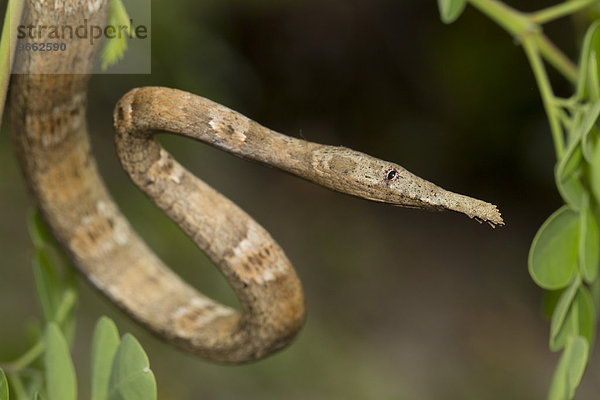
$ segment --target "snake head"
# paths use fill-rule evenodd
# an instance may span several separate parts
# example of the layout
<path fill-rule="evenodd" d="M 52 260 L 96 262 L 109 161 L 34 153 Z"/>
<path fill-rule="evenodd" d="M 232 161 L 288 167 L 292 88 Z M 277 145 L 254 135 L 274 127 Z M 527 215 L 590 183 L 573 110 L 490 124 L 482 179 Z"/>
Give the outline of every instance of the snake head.
<path fill-rule="evenodd" d="M 312 164 L 320 183 L 338 191 L 373 201 L 386 203 L 403 207 L 438 210 L 450 210 L 462 213 L 480 222 L 488 222 L 492 227 L 505 224 L 496 206 L 480 200 L 448 191 L 432 183 L 413 174 L 399 165 L 386 161 L 343 147 L 327 146 L 313 151 Z"/>

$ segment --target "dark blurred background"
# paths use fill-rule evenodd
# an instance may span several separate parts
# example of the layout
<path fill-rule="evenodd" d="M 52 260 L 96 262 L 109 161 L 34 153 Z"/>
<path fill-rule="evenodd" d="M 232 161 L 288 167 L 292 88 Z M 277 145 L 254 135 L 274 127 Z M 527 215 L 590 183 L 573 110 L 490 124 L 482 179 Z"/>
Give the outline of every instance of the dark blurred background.
<path fill-rule="evenodd" d="M 543 399 L 559 355 L 548 351 L 549 322 L 541 315 L 542 291 L 535 286 L 527 273 L 527 253 L 534 234 L 545 218 L 562 204 L 553 181 L 554 148 L 534 79 L 520 46 L 492 22 L 470 7 L 454 25 L 441 24 L 434 0 L 207 0 L 152 2 L 152 75 L 95 75 L 91 81 L 88 119 L 97 162 L 115 198 L 138 231 L 173 269 L 200 290 L 228 304 L 236 304 L 230 288 L 203 254 L 131 183 L 118 164 L 112 141 L 112 107 L 127 90 L 145 84 L 180 88 L 216 100 L 282 133 L 321 143 L 347 146 L 397 163 L 447 189 L 484 199 L 499 205 L 507 225 L 495 230 L 457 214 L 424 212 L 381 205 L 341 195 L 280 172 L 234 158 L 202 144 L 161 136 L 161 142 L 188 168 L 243 207 L 272 233 L 294 264 L 306 290 L 309 319 L 292 346 L 263 361 L 239 367 L 219 366 L 184 354 L 150 336 L 82 281 L 78 314 L 78 335 L 75 353 L 83 399 L 87 396 L 89 348 L 94 321 L 103 313 L 115 319 L 121 332 L 134 332 L 147 351 L 158 379 L 159 399 Z M 22 353 L 26 345 L 23 333 L 28 322 L 39 317 L 30 263 L 31 245 L 24 222 L 31 203 L 19 171 L 5 127 L 0 140 L 0 360 L 8 360 Z M 575 60 L 580 29 L 569 20 L 549 25 L 546 32 Z M 596 350 L 577 399 L 595 399 L 600 388 L 600 361 Z M 509 1 L 519 9 L 536 10 L 553 1 Z M 569 85 L 553 74 L 556 92 L 569 95 Z"/>

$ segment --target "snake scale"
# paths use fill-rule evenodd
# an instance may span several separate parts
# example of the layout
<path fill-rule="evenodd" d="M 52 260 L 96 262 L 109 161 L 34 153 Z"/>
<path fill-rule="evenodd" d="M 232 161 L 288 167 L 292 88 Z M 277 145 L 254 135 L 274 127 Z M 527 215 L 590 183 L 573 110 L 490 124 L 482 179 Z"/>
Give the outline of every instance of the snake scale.
<path fill-rule="evenodd" d="M 175 89 L 152 87 L 133 89 L 117 103 L 114 113 L 117 151 L 123 166 L 137 185 L 213 260 L 240 299 L 241 312 L 222 305 L 196 291 L 171 271 L 138 236 L 112 200 L 98 172 L 90 146 L 85 116 L 87 85 L 95 51 L 84 41 L 73 41 L 59 57 L 29 53 L 17 53 L 16 62 L 29 73 L 14 75 L 11 82 L 10 113 L 11 131 L 22 169 L 38 208 L 57 240 L 83 275 L 115 304 L 158 336 L 186 351 L 217 362 L 238 363 L 260 359 L 286 346 L 301 327 L 305 318 L 304 301 L 301 285 L 287 257 L 268 232 L 232 202 L 187 171 L 154 140 L 154 133 L 170 133 L 201 141 L 243 158 L 273 166 L 331 189 L 370 200 L 406 207 L 453 210 L 493 225 L 503 224 L 499 211 L 491 204 L 447 191 L 412 174 L 398 165 L 345 148 L 317 144 L 276 133 L 238 113 L 204 98 Z M 99 25 L 107 18 L 107 0 L 30 0 L 26 2 L 23 24 L 76 23 L 84 17 Z M 41 64 L 62 74 L 36 74 Z"/>

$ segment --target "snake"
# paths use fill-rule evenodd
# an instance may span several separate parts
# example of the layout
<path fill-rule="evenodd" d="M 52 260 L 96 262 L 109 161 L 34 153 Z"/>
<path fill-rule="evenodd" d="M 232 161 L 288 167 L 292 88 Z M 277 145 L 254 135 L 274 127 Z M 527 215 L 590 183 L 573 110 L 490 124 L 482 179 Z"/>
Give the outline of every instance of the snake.
<path fill-rule="evenodd" d="M 258 360 L 283 348 L 293 340 L 305 321 L 305 303 L 301 283 L 285 253 L 267 231 L 233 202 L 195 176 L 173 158 L 155 139 L 155 134 L 172 134 L 199 141 L 242 158 L 277 168 L 332 190 L 377 202 L 420 209 L 456 211 L 494 226 L 504 224 L 496 205 L 448 191 L 411 173 L 399 165 L 344 147 L 319 144 L 277 133 L 224 106 L 202 97 L 177 89 L 162 87 L 142 87 L 131 90 L 118 101 L 113 114 L 116 150 L 123 167 L 137 186 L 183 230 L 220 270 L 239 298 L 239 310 L 224 305 L 204 295 L 177 276 L 138 235 L 116 205 L 99 173 L 90 143 L 86 119 L 87 87 L 96 51 L 87 42 L 73 40 L 62 55 L 18 53 L 15 62 L 21 73 L 12 76 L 10 94 L 10 130 L 23 174 L 38 210 L 59 244 L 85 278 L 114 304 L 158 337 L 187 352 L 218 363 L 233 364 Z M 92 25 L 106 21 L 108 5 L 107 0 L 61 1 L 27 0 L 22 24 L 77 23 L 84 15 Z M 39 73 L 41 66 L 57 73 Z"/>

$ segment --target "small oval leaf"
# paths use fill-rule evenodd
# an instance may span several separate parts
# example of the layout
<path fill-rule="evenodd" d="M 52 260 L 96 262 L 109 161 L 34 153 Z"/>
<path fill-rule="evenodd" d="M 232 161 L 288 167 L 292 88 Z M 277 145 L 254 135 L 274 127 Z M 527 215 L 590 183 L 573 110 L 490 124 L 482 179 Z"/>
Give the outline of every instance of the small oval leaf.
<path fill-rule="evenodd" d="M 154 376 L 149 366 L 149 360 L 138 341 L 130 334 L 124 335 L 118 348 L 114 359 L 109 384 L 109 400 L 156 400 L 157 396 L 156 384 Z"/>
<path fill-rule="evenodd" d="M 575 391 L 580 382 L 588 360 L 589 345 L 586 339 L 580 336 L 569 339 L 566 345 L 565 350 L 561 357 L 554 374 L 551 385 L 548 398 L 550 400 L 568 400 L 574 397 Z"/>
<path fill-rule="evenodd" d="M 585 158 L 589 163 L 593 156 L 591 151 L 592 133 L 597 133 L 597 131 L 593 129 L 597 121 L 600 116 L 600 101 L 596 101 L 587 109 L 579 126 L 576 136 L 581 138 L 582 146 L 582 151 Z"/>
<path fill-rule="evenodd" d="M 580 180 L 582 173 L 583 166 L 582 159 L 581 136 L 574 137 L 563 157 L 557 165 L 555 172 L 556 185 L 564 201 L 575 210 L 580 210 L 586 190 Z"/>
<path fill-rule="evenodd" d="M 47 322 L 55 320 L 56 311 L 61 294 L 61 288 L 56 275 L 56 271 L 53 266 L 49 256 L 45 250 L 41 249 L 37 249 L 34 253 L 33 258 L 34 277 L 38 299 L 40 303 L 44 317 Z"/>
<path fill-rule="evenodd" d="M 595 55 L 592 51 L 596 44 L 598 31 L 600 33 L 600 22 L 594 22 L 588 29 L 584 39 L 579 63 L 580 71 L 577 84 L 576 93 L 577 98 L 581 100 L 585 97 L 588 84 L 590 62 L 590 58 Z"/>
<path fill-rule="evenodd" d="M 113 363 L 120 341 L 117 328 L 113 321 L 104 316 L 99 319 L 96 325 L 94 332 L 92 344 L 91 367 L 91 400 L 106 400 L 108 396 L 109 380 Z"/>
<path fill-rule="evenodd" d="M 77 387 L 74 367 L 70 355 L 68 345 L 59 328 L 55 323 L 50 323 L 46 329 L 45 338 L 45 343 L 44 364 L 46 375 L 47 395 L 49 400 L 77 400 Z"/>
<path fill-rule="evenodd" d="M 599 36 L 597 32 L 594 38 L 594 42 L 588 63 L 589 63 L 588 70 L 588 80 L 587 85 L 588 93 L 590 100 L 595 101 L 600 100 L 600 87 L 599 76 L 600 70 L 599 59 L 600 53 L 598 52 L 599 42 Z"/>
<path fill-rule="evenodd" d="M 29 234 L 35 248 L 38 249 L 44 248 L 47 244 L 52 243 L 53 239 L 39 213 L 35 208 L 29 212 L 28 221 L 27 220 Z"/>
<path fill-rule="evenodd" d="M 550 341 L 550 350 L 557 351 L 563 348 L 569 339 L 576 336 L 582 336 L 588 340 L 588 343 L 592 343 L 595 337 L 596 319 L 596 314 L 594 302 L 590 293 L 584 286 L 580 286 L 568 309 L 558 332 L 553 332 Z M 571 285 L 568 290 L 575 286 Z"/>
<path fill-rule="evenodd" d="M 558 333 L 550 338 L 549 347 L 552 352 L 557 351 L 562 349 L 565 345 L 569 338 L 573 337 L 578 335 L 579 327 L 579 323 L 578 319 L 579 315 L 579 305 L 577 301 L 573 301 L 568 310 L 563 323 Z"/>
<path fill-rule="evenodd" d="M 564 356 L 566 358 L 567 372 L 567 382 L 569 390 L 569 398 L 573 398 L 576 390 L 580 383 L 587 364 L 589 351 L 589 344 L 585 338 L 578 336 L 568 342 L 566 348 Z"/>
<path fill-rule="evenodd" d="M 438 0 L 438 6 L 440 13 L 441 19 L 444 23 L 448 24 L 454 22 L 463 12 L 467 2 L 466 0 Z"/>
<path fill-rule="evenodd" d="M 540 287 L 551 290 L 560 289 L 567 286 L 572 280 L 577 267 L 577 262 L 580 218 L 577 213 L 568 207 L 564 206 L 551 215 L 544 223 L 538 231 L 532 243 L 528 257 L 529 271 L 532 278 Z"/>
<path fill-rule="evenodd" d="M 550 335 L 551 341 L 554 340 L 563 326 L 568 312 L 576 295 L 580 285 L 580 279 L 575 279 L 571 285 L 563 293 L 556 307 L 552 316 L 551 323 L 551 328 Z"/>
<path fill-rule="evenodd" d="M 599 140 L 600 134 L 597 126 L 593 126 L 589 133 L 582 138 L 582 150 L 584 157 L 588 163 L 592 164 L 594 157 L 594 151 L 596 144 Z"/>

